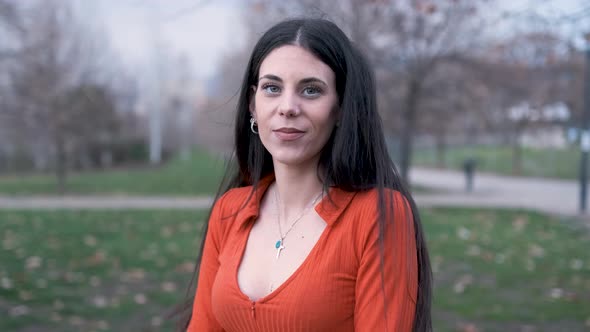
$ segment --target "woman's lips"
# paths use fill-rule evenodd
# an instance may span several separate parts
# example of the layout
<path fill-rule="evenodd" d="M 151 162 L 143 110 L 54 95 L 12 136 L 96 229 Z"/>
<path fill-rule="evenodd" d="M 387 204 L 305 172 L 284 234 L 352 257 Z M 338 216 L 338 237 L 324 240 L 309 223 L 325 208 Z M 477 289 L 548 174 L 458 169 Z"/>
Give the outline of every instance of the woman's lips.
<path fill-rule="evenodd" d="M 284 141 L 291 141 L 296 140 L 303 136 L 306 132 L 299 130 L 295 128 L 279 128 L 281 129 L 273 130 L 273 131 L 276 136 L 280 139 Z"/>

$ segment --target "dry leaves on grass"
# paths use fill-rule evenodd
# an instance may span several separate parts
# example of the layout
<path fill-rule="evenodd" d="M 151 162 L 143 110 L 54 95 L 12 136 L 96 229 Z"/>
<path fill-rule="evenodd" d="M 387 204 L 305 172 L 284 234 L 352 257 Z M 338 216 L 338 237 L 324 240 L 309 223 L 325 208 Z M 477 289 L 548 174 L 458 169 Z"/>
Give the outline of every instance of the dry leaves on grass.
<path fill-rule="evenodd" d="M 454 284 L 453 289 L 455 293 L 460 294 L 464 292 L 467 286 L 471 285 L 473 282 L 473 276 L 470 274 L 465 274 L 460 277 Z"/>
<path fill-rule="evenodd" d="M 528 223 L 528 218 L 525 214 L 525 216 L 518 216 L 513 220 L 512 225 L 513 230 L 517 233 L 523 231 Z"/>
<path fill-rule="evenodd" d="M 186 262 L 185 262 L 176 266 L 175 269 L 176 272 L 188 273 L 192 273 L 193 272 L 195 267 L 195 263 L 188 261 Z"/>
<path fill-rule="evenodd" d="M 480 331 L 476 325 L 472 323 L 460 323 L 457 328 L 457 331 L 460 332 L 480 332 Z"/>
<path fill-rule="evenodd" d="M 176 291 L 177 287 L 175 283 L 167 281 L 161 284 L 161 289 L 165 292 L 172 292 Z"/>
<path fill-rule="evenodd" d="M 573 270 L 578 271 L 582 269 L 583 267 L 583 262 L 581 259 L 575 258 L 570 261 L 570 268 Z"/>
<path fill-rule="evenodd" d="M 123 273 L 122 278 L 121 276 L 122 281 L 129 282 L 133 282 L 140 281 L 144 279 L 145 279 L 146 274 L 144 269 L 139 268 L 135 268 L 127 271 Z"/>
<path fill-rule="evenodd" d="M 146 295 L 142 293 L 139 293 L 134 296 L 134 302 L 140 305 L 146 304 L 147 303 L 147 299 Z"/>
<path fill-rule="evenodd" d="M 465 240 L 469 240 L 471 237 L 471 231 L 468 229 L 464 227 L 460 227 L 457 231 L 457 235 L 460 239 Z"/>
<path fill-rule="evenodd" d="M 534 243 L 529 245 L 528 252 L 529 256 L 536 258 L 543 258 L 545 255 L 545 249 L 542 247 Z"/>
<path fill-rule="evenodd" d="M 9 315 L 12 317 L 17 317 L 29 314 L 30 312 L 30 310 L 28 306 L 24 305 L 17 305 L 19 306 L 12 307 L 9 312 Z"/>

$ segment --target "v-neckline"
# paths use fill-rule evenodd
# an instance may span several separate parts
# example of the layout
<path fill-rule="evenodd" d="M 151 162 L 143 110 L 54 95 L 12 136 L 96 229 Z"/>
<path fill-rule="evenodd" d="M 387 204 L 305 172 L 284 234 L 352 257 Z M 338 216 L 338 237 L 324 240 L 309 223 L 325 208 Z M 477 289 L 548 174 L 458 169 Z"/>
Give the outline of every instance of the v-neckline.
<path fill-rule="evenodd" d="M 239 250 L 239 257 L 236 265 L 235 265 L 233 273 L 234 285 L 242 298 L 250 302 L 261 303 L 267 302 L 276 296 L 294 280 L 309 263 L 308 263 L 315 255 L 328 233 L 330 228 L 330 225 L 326 223 L 326 225 L 320 236 L 306 257 L 290 276 L 271 292 L 255 300 L 251 298 L 242 291 L 238 279 L 238 272 L 243 260 L 246 248 L 254 223 L 254 221 L 247 226 L 246 232 L 247 234 L 241 244 L 241 248 Z M 317 206 L 327 197 L 324 196 Z"/>

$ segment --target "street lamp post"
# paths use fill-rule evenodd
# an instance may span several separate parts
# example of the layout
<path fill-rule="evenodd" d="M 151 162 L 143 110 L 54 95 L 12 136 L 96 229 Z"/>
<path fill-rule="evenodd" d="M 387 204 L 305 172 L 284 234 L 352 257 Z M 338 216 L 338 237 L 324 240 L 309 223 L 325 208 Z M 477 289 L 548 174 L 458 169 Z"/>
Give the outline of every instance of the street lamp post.
<path fill-rule="evenodd" d="M 585 34 L 586 44 L 585 54 L 586 56 L 585 67 L 585 77 L 584 100 L 584 111 L 582 119 L 581 132 L 582 132 L 580 144 L 582 152 L 580 166 L 580 212 L 585 214 L 587 207 L 587 193 L 588 171 L 588 155 L 590 151 L 590 33 Z"/>

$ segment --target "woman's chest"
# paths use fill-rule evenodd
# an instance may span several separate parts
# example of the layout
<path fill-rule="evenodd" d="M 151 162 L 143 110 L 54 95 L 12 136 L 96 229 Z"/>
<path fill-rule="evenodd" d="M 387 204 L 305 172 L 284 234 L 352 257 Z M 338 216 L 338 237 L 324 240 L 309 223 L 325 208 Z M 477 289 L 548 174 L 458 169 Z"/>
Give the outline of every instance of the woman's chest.
<path fill-rule="evenodd" d="M 266 295 L 254 301 L 240 289 L 238 281 L 238 270 L 248 236 L 238 232 L 232 236 L 233 245 L 225 247 L 220 256 L 220 266 L 212 290 L 212 305 L 216 318 L 227 331 L 247 331 L 241 323 L 251 324 L 252 331 L 321 331 L 332 330 L 347 331 L 349 326 L 352 330 L 355 297 L 356 273 L 359 265 L 351 250 L 350 243 L 338 232 L 329 227 L 321 232 L 314 246 L 298 267 L 272 290 L 266 290 Z M 270 244 L 269 251 L 273 252 L 273 259 L 276 259 L 276 249 Z M 281 253 L 286 255 L 288 248 L 285 240 L 285 250 Z M 259 267 L 268 273 L 268 267 Z M 265 324 L 275 324 L 269 329 Z"/>
<path fill-rule="evenodd" d="M 259 219 L 250 230 L 247 240 L 236 255 L 243 255 L 238 267 L 237 276 L 238 285 L 242 292 L 250 298 L 255 300 L 265 297 L 293 277 L 311 261 L 315 260 L 324 239 L 323 235 L 327 224 L 318 216 L 312 216 L 302 221 L 299 227 L 288 229 L 287 233 L 283 232 L 272 219 Z"/>

